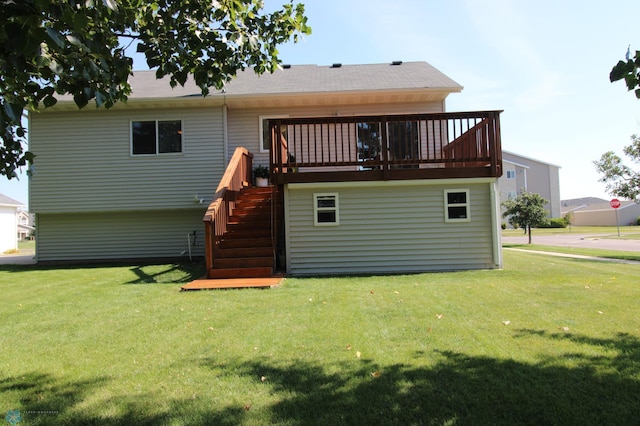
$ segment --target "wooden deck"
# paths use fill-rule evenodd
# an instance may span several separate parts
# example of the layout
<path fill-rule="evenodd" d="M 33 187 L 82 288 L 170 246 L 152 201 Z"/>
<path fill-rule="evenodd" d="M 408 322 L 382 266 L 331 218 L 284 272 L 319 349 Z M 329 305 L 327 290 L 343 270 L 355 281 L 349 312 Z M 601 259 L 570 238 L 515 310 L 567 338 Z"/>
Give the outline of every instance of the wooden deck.
<path fill-rule="evenodd" d="M 202 278 L 191 282 L 181 287 L 181 291 L 200 290 L 225 289 L 256 288 L 262 289 L 275 287 L 281 284 L 284 279 L 284 275 L 275 275 L 271 277 L 259 278 L 240 278 L 218 279 L 212 279 Z"/>

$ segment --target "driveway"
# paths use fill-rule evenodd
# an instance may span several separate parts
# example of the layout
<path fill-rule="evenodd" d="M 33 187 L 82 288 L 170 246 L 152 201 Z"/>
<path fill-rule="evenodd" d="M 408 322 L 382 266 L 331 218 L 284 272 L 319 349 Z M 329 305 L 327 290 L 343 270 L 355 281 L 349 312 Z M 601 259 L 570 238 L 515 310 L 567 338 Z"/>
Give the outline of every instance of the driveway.
<path fill-rule="evenodd" d="M 4 255 L 0 255 L 0 265 L 24 265 L 35 264 L 36 262 L 34 257 L 35 253 L 32 252 L 27 254 Z"/>
<path fill-rule="evenodd" d="M 603 238 L 599 235 L 577 234 L 547 235 L 536 235 L 534 230 L 532 237 L 532 243 L 542 245 L 567 247 L 578 248 L 603 249 L 636 252 L 640 252 L 640 240 L 629 240 L 619 239 L 615 237 L 611 238 Z M 513 244 L 528 244 L 528 236 L 524 235 L 520 236 L 514 236 L 502 237 L 502 243 Z"/>

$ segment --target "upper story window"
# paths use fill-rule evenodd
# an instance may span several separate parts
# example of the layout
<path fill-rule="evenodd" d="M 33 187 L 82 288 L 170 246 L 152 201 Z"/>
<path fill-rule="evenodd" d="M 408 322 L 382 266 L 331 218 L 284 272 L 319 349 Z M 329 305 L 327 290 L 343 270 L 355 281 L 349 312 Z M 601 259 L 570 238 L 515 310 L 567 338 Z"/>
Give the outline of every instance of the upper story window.
<path fill-rule="evenodd" d="M 445 216 L 445 222 L 470 222 L 470 213 L 469 190 L 465 189 L 460 190 L 456 189 L 456 190 L 444 190 Z"/>
<path fill-rule="evenodd" d="M 339 201 L 337 193 L 321 193 L 319 194 L 314 194 L 314 226 L 335 226 L 339 225 Z"/>
<path fill-rule="evenodd" d="M 131 121 L 131 151 L 132 155 L 149 155 L 171 153 L 182 153 L 182 120 L 149 120 L 147 121 Z"/>
<path fill-rule="evenodd" d="M 515 179 L 516 177 L 516 171 L 514 170 L 508 170 L 507 169 L 506 174 L 507 179 Z"/>

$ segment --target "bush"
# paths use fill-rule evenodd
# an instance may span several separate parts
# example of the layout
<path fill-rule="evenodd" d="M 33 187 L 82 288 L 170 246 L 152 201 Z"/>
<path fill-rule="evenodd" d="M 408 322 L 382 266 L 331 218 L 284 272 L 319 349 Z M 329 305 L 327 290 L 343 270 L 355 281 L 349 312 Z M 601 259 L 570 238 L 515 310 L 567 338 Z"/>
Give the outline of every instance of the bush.
<path fill-rule="evenodd" d="M 636 218 L 635 225 L 639 225 L 640 227 L 640 216 L 639 216 Z"/>
<path fill-rule="evenodd" d="M 501 225 L 501 229 L 504 230 L 507 228 L 507 224 L 503 222 Z"/>
<path fill-rule="evenodd" d="M 540 225 L 539 224 L 539 228 L 566 228 L 568 224 L 566 220 L 563 218 L 551 218 L 544 223 Z"/>

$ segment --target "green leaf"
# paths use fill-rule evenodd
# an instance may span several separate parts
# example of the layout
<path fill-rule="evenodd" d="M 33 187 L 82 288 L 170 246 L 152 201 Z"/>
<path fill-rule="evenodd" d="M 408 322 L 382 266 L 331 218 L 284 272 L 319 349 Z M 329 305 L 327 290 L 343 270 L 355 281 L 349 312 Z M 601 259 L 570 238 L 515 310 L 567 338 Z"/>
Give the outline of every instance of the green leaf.
<path fill-rule="evenodd" d="M 60 75 L 64 72 L 64 68 L 56 61 L 55 60 L 51 60 L 51 61 L 49 64 L 49 69 L 53 72 L 58 75 Z"/>
<path fill-rule="evenodd" d="M 114 11 L 117 11 L 118 9 L 117 1 L 115 0 L 103 0 L 104 5 L 108 8 Z"/>
<path fill-rule="evenodd" d="M 20 123 L 22 115 L 23 110 L 23 106 L 18 104 L 8 102 L 4 102 L 4 109 L 6 113 L 10 120 L 16 123 Z"/>
<path fill-rule="evenodd" d="M 43 103 L 47 108 L 50 107 L 54 106 L 57 102 L 57 99 L 54 97 L 50 95 L 48 96 L 47 96 L 43 99 Z"/>
<path fill-rule="evenodd" d="M 95 97 L 97 107 L 101 107 L 104 106 L 105 102 L 106 102 L 107 98 L 102 92 L 96 90 Z"/>
<path fill-rule="evenodd" d="M 79 93 L 74 95 L 74 101 L 77 106 L 81 109 L 82 108 L 88 104 L 88 98 L 83 93 Z"/>
<path fill-rule="evenodd" d="M 60 47 L 64 47 L 65 44 L 63 36 L 56 30 L 50 27 L 46 27 L 46 32 L 50 39 L 56 44 Z"/>

